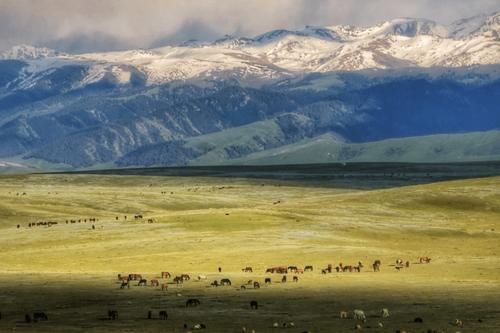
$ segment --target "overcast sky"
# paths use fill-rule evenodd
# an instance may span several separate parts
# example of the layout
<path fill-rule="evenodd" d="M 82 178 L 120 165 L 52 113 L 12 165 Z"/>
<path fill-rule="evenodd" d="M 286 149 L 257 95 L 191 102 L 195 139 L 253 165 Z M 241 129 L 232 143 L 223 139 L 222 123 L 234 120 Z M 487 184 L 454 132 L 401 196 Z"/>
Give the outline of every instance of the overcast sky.
<path fill-rule="evenodd" d="M 399 17 L 412 17 L 427 18 L 446 24 L 458 19 L 484 13 L 490 13 L 500 10 L 500 0 L 245 0 L 241 1 L 237 0 L 0 0 L 0 50 L 22 43 L 40 46 L 47 46 L 64 51 L 79 52 L 113 50 L 133 48 L 146 48 L 188 39 L 212 40 L 227 34 L 242 36 L 252 36 L 277 28 L 295 29 L 308 25 L 330 25 L 341 24 L 368 25 Z"/>

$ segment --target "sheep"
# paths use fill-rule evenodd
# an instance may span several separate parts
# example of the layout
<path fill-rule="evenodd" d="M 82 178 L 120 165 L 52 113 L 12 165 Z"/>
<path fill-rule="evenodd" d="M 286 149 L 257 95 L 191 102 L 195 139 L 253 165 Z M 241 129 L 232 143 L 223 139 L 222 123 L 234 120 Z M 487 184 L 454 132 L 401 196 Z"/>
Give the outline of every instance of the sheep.
<path fill-rule="evenodd" d="M 353 312 L 353 318 L 356 320 L 360 320 L 365 321 L 366 319 L 366 318 L 365 314 L 363 310 L 355 309 Z"/>

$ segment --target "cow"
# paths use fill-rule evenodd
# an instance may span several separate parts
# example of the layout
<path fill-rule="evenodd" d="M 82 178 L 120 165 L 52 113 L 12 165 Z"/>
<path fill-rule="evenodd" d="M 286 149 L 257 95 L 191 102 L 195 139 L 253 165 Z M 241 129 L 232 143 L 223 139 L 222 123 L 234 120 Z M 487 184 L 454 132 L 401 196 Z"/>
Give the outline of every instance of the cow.
<path fill-rule="evenodd" d="M 159 311 L 159 319 L 162 320 L 167 320 L 168 316 L 168 315 L 167 311 L 163 310 L 161 311 Z"/>
<path fill-rule="evenodd" d="M 258 308 L 258 302 L 254 300 L 250 302 L 250 305 L 251 309 L 257 310 Z"/>
<path fill-rule="evenodd" d="M 118 311 L 114 310 L 108 310 L 108 319 L 110 320 L 114 320 L 118 319 Z"/>
<path fill-rule="evenodd" d="M 195 307 L 201 304 L 199 300 L 197 299 L 188 299 L 186 302 L 186 307 Z"/>
<path fill-rule="evenodd" d="M 366 319 L 366 318 L 365 314 L 363 310 L 355 309 L 353 312 L 353 318 L 356 320 L 360 320 L 365 321 Z"/>
<path fill-rule="evenodd" d="M 221 279 L 220 284 L 222 286 L 231 286 L 231 282 L 230 279 L 224 278 L 225 279 Z"/>

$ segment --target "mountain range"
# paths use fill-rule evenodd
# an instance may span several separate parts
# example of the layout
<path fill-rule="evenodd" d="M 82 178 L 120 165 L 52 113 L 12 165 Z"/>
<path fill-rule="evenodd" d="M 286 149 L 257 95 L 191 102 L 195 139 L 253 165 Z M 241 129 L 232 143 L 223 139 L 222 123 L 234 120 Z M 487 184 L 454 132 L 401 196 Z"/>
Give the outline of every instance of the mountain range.
<path fill-rule="evenodd" d="M 0 54 L 0 168 L 24 167 L 39 169 L 65 169 L 111 167 L 239 163 L 318 162 L 366 160 L 383 161 L 458 161 L 496 159 L 500 156 L 500 109 L 500 12 L 461 20 L 445 26 L 425 19 L 401 18 L 368 27 L 340 26 L 316 27 L 308 26 L 301 30 L 276 30 L 251 38 L 226 36 L 213 42 L 192 41 L 154 49 L 84 54 L 68 54 L 46 48 L 21 45 Z"/>

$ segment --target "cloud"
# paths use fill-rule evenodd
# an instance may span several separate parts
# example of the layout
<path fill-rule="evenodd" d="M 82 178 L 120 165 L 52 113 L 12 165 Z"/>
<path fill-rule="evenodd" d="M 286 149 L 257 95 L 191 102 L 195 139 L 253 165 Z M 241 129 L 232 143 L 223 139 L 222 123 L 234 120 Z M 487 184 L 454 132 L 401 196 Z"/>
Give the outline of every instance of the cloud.
<path fill-rule="evenodd" d="M 432 19 L 444 23 L 481 13 L 489 13 L 500 9 L 499 0 L 302 0 L 121 0 L 1 0 L 0 5 L 0 50 L 21 43 L 51 46 L 61 50 L 77 52 L 112 49 L 145 48 L 183 40 L 195 39 L 210 40 L 226 34 L 253 36 L 277 28 L 299 29 L 305 25 L 321 25 L 344 24 L 368 25 L 397 17 L 419 17 Z"/>

